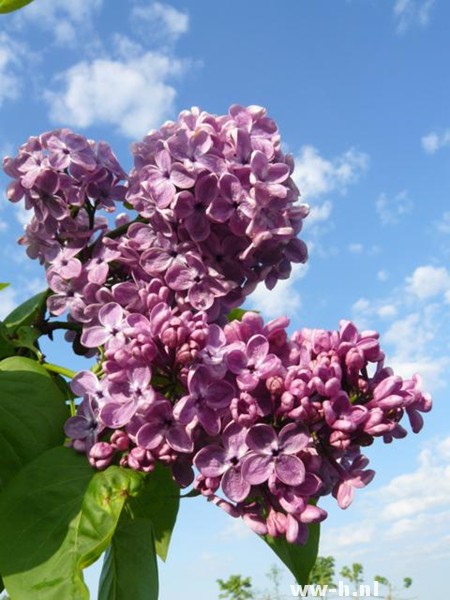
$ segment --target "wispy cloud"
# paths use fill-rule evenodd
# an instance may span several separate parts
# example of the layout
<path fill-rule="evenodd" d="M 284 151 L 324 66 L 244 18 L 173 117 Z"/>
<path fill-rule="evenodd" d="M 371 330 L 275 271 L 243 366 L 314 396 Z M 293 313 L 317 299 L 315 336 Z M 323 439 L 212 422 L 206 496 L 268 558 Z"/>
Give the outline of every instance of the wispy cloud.
<path fill-rule="evenodd" d="M 5 318 L 17 305 L 17 293 L 15 289 L 11 286 L 10 286 L 0 291 L 0 320 Z"/>
<path fill-rule="evenodd" d="M 307 145 L 302 147 L 295 161 L 295 169 L 293 177 L 300 190 L 303 200 L 307 202 L 318 197 L 334 192 L 341 194 L 345 194 L 349 186 L 357 182 L 361 175 L 367 170 L 369 162 L 368 155 L 353 148 L 348 150 L 336 158 L 330 159 L 325 159 L 315 147 Z"/>
<path fill-rule="evenodd" d="M 23 46 L 15 41 L 12 37 L 3 32 L 0 32 L 0 107 L 7 100 L 15 100 L 19 95 L 22 87 L 20 73 L 22 66 L 22 62 L 24 51 Z"/>
<path fill-rule="evenodd" d="M 180 36 L 188 31 L 189 27 L 189 15 L 186 13 L 166 4 L 155 2 L 156 3 L 139 5 L 132 7 L 131 18 L 132 24 L 135 30 L 139 33 L 145 35 L 146 39 L 152 39 L 164 43 L 176 41 Z"/>
<path fill-rule="evenodd" d="M 287 314 L 293 314 L 301 308 L 301 295 L 296 286 L 297 282 L 305 276 L 308 269 L 308 265 L 293 265 L 291 277 L 289 279 L 279 281 L 273 290 L 268 290 L 263 283 L 258 286 L 248 299 L 249 304 L 253 309 L 258 310 L 266 317 L 271 318 L 279 316 L 280 313 Z"/>
<path fill-rule="evenodd" d="M 344 528 L 323 529 L 322 542 L 327 553 L 333 554 L 339 559 L 348 560 L 348 549 L 352 547 L 352 551 L 370 550 L 369 544 L 376 540 L 375 550 L 382 546 L 393 555 L 398 551 L 397 542 L 403 550 L 410 547 L 409 557 L 429 554 L 432 549 L 439 549 L 444 555 L 449 556 L 448 534 L 450 522 L 450 512 L 448 502 L 450 491 L 450 478 L 449 459 L 450 437 L 428 441 L 418 456 L 416 468 L 407 473 L 395 477 L 386 485 L 367 491 L 363 501 L 356 509 L 354 513 L 358 519 L 357 526 L 353 528 L 347 524 Z M 352 535 L 352 529 L 356 534 Z"/>
<path fill-rule="evenodd" d="M 413 203 L 406 190 L 402 190 L 402 191 L 391 197 L 383 193 L 379 195 L 376 201 L 376 210 L 382 224 L 387 225 L 393 225 L 399 223 L 402 217 L 408 214 L 412 211 Z"/>
<path fill-rule="evenodd" d="M 429 24 L 431 11 L 435 3 L 435 0 L 396 0 L 393 9 L 394 18 L 396 25 L 396 29 L 399 34 L 403 34 L 413 27 L 425 27 Z"/>
<path fill-rule="evenodd" d="M 373 327 L 377 320 L 384 349 L 388 351 L 387 364 L 404 377 L 410 377 L 417 372 L 423 376 L 425 389 L 433 391 L 443 388 L 446 382 L 443 375 L 450 366 L 450 346 L 445 334 L 450 324 L 450 273 L 444 266 L 424 265 L 416 268 L 404 281 L 400 286 L 396 286 L 386 297 L 377 299 L 359 298 L 352 306 L 353 318 L 361 328 Z"/>
<path fill-rule="evenodd" d="M 406 279 L 406 288 L 408 292 L 414 295 L 421 300 L 428 299 L 444 293 L 450 302 L 450 272 L 444 267 L 436 267 L 432 265 L 424 265 L 416 268 L 413 274 Z"/>
<path fill-rule="evenodd" d="M 356 184 L 369 165 L 369 155 L 352 148 L 333 158 L 326 158 L 321 155 L 318 149 L 310 145 L 304 145 L 295 159 L 295 169 L 292 177 L 300 190 L 302 200 L 310 205 L 310 213 L 305 222 L 305 230 L 310 238 L 316 239 L 334 226 L 330 219 L 333 209 L 333 201 L 325 197 L 330 194 L 337 195 L 345 195 L 350 186 Z M 316 250 L 323 252 L 320 244 Z M 329 247 L 327 253 L 331 252 Z"/>
<path fill-rule="evenodd" d="M 103 0 L 71 0 L 67 2 L 58 2 L 54 0 L 39 0 L 28 5 L 14 16 L 14 23 L 16 27 L 21 28 L 30 25 L 51 33 L 51 41 L 63 46 L 70 46 L 80 41 L 80 37 L 84 38 L 91 34 L 93 29 L 93 18 L 103 6 Z"/>
<path fill-rule="evenodd" d="M 425 152 L 429 154 L 433 154 L 443 147 L 450 145 L 450 129 L 448 129 L 440 133 L 432 131 L 425 135 L 421 139 L 421 143 L 423 148 Z"/>

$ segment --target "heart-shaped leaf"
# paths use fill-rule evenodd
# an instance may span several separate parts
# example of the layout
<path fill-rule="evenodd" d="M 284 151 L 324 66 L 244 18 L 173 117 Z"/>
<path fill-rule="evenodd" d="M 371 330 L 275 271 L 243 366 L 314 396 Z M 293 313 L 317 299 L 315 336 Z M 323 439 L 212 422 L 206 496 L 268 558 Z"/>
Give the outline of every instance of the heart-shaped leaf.
<path fill-rule="evenodd" d="M 40 600 L 88 600 L 89 592 L 83 580 L 82 570 L 96 561 L 110 544 L 122 510 L 128 498 L 138 493 L 143 481 L 142 474 L 131 470 L 113 466 L 102 472 L 94 472 L 84 457 L 65 447 L 60 447 L 48 451 L 23 468 L 0 495 L 0 569 L 7 589 L 13 598 Z"/>
<path fill-rule="evenodd" d="M 65 403 L 65 396 L 48 372 L 35 361 L 22 357 L 10 357 L 0 362 L 0 491 L 9 480 L 26 464 L 50 448 L 61 445 L 64 441 L 64 423 L 69 416 L 69 410 Z"/>

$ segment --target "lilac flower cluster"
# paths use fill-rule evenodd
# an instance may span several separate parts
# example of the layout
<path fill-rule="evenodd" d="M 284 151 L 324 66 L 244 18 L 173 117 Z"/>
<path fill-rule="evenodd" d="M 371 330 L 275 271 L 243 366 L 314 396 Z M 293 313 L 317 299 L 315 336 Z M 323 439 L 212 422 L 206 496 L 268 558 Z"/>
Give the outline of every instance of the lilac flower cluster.
<path fill-rule="evenodd" d="M 75 277 L 81 269 L 80 263 L 74 258 L 89 242 L 94 234 L 107 228 L 106 219 L 94 216 L 98 207 L 109 211 L 114 210 L 114 200 L 123 200 L 126 188 L 119 183 L 127 177 L 106 142 L 96 143 L 66 129 L 60 129 L 31 138 L 21 147 L 16 158 L 5 157 L 4 170 L 13 180 L 8 187 L 7 196 L 12 203 L 24 200 L 25 209 L 33 209 L 33 215 L 20 242 L 27 246 L 27 253 L 32 258 L 37 258 L 46 265 L 53 264 L 63 277 Z"/>
<path fill-rule="evenodd" d="M 387 442 L 407 435 L 401 422 L 405 412 L 415 433 L 423 427 L 421 413 L 431 410 L 431 398 L 421 392 L 419 379 L 403 380 L 385 366 L 376 332 L 359 332 L 351 322 L 341 322 L 339 331 L 301 330 L 288 337 L 285 317 L 266 323 L 255 313 L 246 313 L 241 321 L 236 320 L 222 327 L 207 322 L 205 313 L 178 312 L 162 301 L 154 305 L 147 317 L 137 313 L 126 316 L 118 304 L 108 303 L 101 310 L 102 326 L 86 329 L 82 342 L 88 346 L 104 346 L 103 374 L 98 378 L 91 372 L 80 372 L 72 382 L 73 391 L 84 398 L 78 414 L 67 422 L 66 432 L 78 450 L 86 451 L 92 465 L 102 469 L 113 461 L 135 469 L 151 471 L 158 461 L 171 466 L 175 480 L 183 487 L 192 483 L 199 492 L 234 516 L 242 517 L 257 533 L 285 537 L 290 543 L 305 543 L 308 523 L 324 520 L 326 512 L 314 504 L 320 496 L 333 493 L 342 509 L 350 505 L 354 488 L 364 487 L 375 476 L 361 450 L 380 436 Z"/>
<path fill-rule="evenodd" d="M 241 303 L 261 280 L 271 289 L 278 280 L 289 277 L 292 263 L 305 262 L 307 258 L 307 247 L 297 236 L 308 213 L 307 205 L 298 204 L 299 192 L 291 177 L 294 164 L 291 156 L 282 154 L 277 126 L 262 107 L 251 106 L 246 108 L 236 105 L 231 107 L 228 115 L 217 117 L 197 109 L 182 112 L 177 122 L 166 123 L 160 130 L 151 132 L 142 142 L 134 145 L 135 168 L 131 174 L 127 200 L 153 227 L 159 234 L 142 259 L 144 268 L 150 275 L 163 278 L 167 286 L 174 290 L 178 304 L 196 310 L 207 310 L 213 320 Z"/>
<path fill-rule="evenodd" d="M 359 332 L 351 322 L 341 322 L 339 331 L 302 330 L 288 336 L 285 316 L 265 324 L 259 315 L 247 312 L 241 320 L 227 321 L 226 316 L 262 281 L 270 288 L 289 275 L 292 263 L 306 261 L 306 246 L 297 236 L 309 209 L 298 203 L 299 193 L 292 179 L 293 160 L 281 151 L 277 127 L 262 108 L 233 106 L 227 115 L 218 117 L 192 108 L 133 146 L 135 165 L 128 178 L 105 142 L 95 143 L 64 129 L 29 139 L 15 158 L 5 158 L 5 171 L 14 179 L 7 191 L 11 201 L 23 200 L 34 215 L 21 240 L 30 256 L 43 262 L 51 291 L 47 305 L 53 316 L 68 313 L 69 336 L 78 352 L 99 356 L 95 371 L 81 371 L 72 381 L 72 393 L 82 398 L 76 414 L 67 421 L 65 431 L 76 451 L 85 452 L 93 467 L 102 469 L 113 463 L 150 473 L 158 462 L 168 466 L 181 488 L 192 484 L 197 491 L 235 517 L 242 517 L 257 533 L 285 537 L 291 543 L 305 542 L 309 523 L 321 521 L 327 514 L 315 504 L 320 497 L 332 493 L 343 509 L 351 503 L 354 488 L 365 486 L 375 476 L 361 450 L 380 436 L 386 443 L 407 434 L 401 422 L 406 413 L 414 433 L 422 429 L 422 413 L 431 409 L 431 398 L 422 392 L 419 377 L 403 380 L 386 367 L 376 332 Z M 134 220 L 124 214 L 117 216 L 114 231 L 99 211 L 113 212 L 116 200 L 138 212 Z"/>

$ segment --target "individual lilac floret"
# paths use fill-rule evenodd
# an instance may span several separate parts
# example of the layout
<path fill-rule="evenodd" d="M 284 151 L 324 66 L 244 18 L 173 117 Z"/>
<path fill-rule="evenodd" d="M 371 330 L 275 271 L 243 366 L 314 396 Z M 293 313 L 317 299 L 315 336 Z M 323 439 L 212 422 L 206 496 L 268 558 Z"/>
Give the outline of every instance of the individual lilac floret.
<path fill-rule="evenodd" d="M 251 451 L 242 465 L 243 478 L 254 486 L 267 481 L 273 472 L 284 483 L 291 486 L 298 486 L 305 480 L 305 467 L 302 460 L 296 455 L 308 445 L 310 439 L 306 431 L 293 422 L 282 428 L 279 434 L 269 425 L 259 424 L 252 427 L 248 433 L 246 441 Z"/>
<path fill-rule="evenodd" d="M 231 500 L 235 502 L 242 502 L 249 496 L 251 485 L 242 475 L 242 460 L 248 452 L 248 447 L 246 441 L 248 430 L 236 423 L 232 422 L 224 429 L 221 438 L 223 446 L 211 445 L 202 448 L 196 455 L 194 461 L 195 465 L 202 475 L 206 477 L 221 478 L 221 486 L 226 496 Z"/>

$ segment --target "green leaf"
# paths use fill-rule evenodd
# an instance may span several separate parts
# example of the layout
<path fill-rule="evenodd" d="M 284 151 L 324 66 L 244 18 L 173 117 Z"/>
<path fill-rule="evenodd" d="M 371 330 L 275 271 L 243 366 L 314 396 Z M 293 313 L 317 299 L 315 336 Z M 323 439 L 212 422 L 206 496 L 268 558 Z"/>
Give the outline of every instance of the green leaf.
<path fill-rule="evenodd" d="M 31 3 L 34 0 L 0 0 L 0 13 L 6 13 L 14 11 L 19 9 Z"/>
<path fill-rule="evenodd" d="M 14 355 L 16 349 L 10 341 L 7 336 L 7 330 L 3 323 L 0 320 L 0 360 L 7 357 Z"/>
<path fill-rule="evenodd" d="M 307 585 L 310 572 L 315 564 L 318 553 L 319 540 L 320 536 L 320 523 L 314 523 L 309 526 L 309 534 L 308 539 L 305 545 L 298 545 L 288 543 L 285 538 L 281 537 L 274 538 L 270 536 L 261 536 L 282 561 L 294 576 L 299 585 Z"/>
<path fill-rule="evenodd" d="M 12 334 L 8 334 L 7 337 L 8 341 L 16 348 L 26 348 L 32 352 L 37 356 L 43 356 L 36 346 L 37 339 L 41 336 L 41 332 L 34 327 L 25 325 L 17 328 Z"/>
<path fill-rule="evenodd" d="M 176 522 L 179 506 L 179 486 L 173 481 L 170 469 L 161 465 L 157 465 L 155 469 L 146 479 L 143 487 L 137 496 L 131 499 L 129 504 L 131 513 L 134 518 L 147 519 L 151 521 L 153 525 L 156 551 L 162 560 L 166 560 L 171 537 Z"/>
<path fill-rule="evenodd" d="M 46 301 L 48 293 L 47 290 L 32 297 L 15 309 L 4 319 L 4 323 L 8 328 L 15 329 L 21 326 L 28 325 L 33 325 L 38 317 L 45 311 Z"/>
<path fill-rule="evenodd" d="M 11 284 L 7 283 L 0 283 L 0 291 L 1 291 L 6 288 Z"/>
<path fill-rule="evenodd" d="M 82 570 L 97 560 L 110 543 L 124 505 L 128 498 L 138 493 L 143 481 L 142 474 L 131 470 L 113 466 L 102 472 L 95 473 L 84 457 L 69 448 L 60 447 L 47 452 L 25 467 L 0 495 L 0 570 L 9 593 L 18 600 L 89 600 L 89 593 L 83 579 Z"/>
<path fill-rule="evenodd" d="M 100 581 L 98 600 L 157 600 L 159 591 L 158 578 L 158 570 L 153 533 L 153 527 L 151 521 L 147 519 L 132 519 L 123 511 L 110 546 L 105 555 Z"/>
<path fill-rule="evenodd" d="M 36 362 L 30 359 L 21 357 L 10 357 L 0 362 L 0 490 L 26 464 L 48 449 L 60 445 L 64 442 L 63 426 L 70 414 L 65 402 L 66 398 L 47 371 Z"/>
<path fill-rule="evenodd" d="M 172 479 L 170 470 L 158 464 L 154 471 L 146 477 L 144 485 L 136 496 L 130 499 L 121 517 L 110 547 L 106 554 L 101 575 L 99 600 L 152 600 L 158 600 L 158 575 L 156 553 L 164 560 L 166 559 L 171 536 L 176 520 L 179 504 L 179 489 Z"/>

